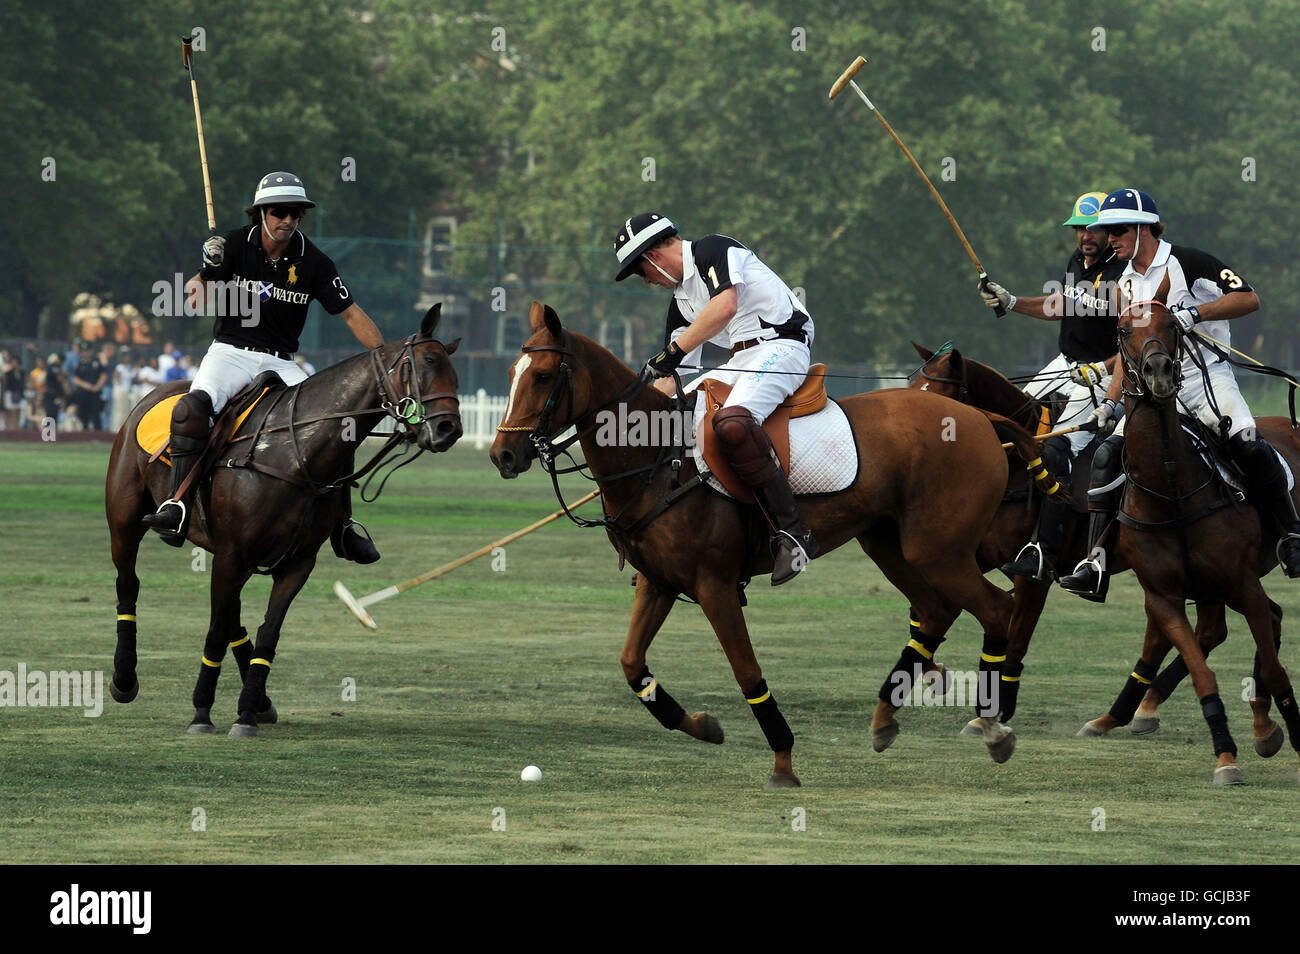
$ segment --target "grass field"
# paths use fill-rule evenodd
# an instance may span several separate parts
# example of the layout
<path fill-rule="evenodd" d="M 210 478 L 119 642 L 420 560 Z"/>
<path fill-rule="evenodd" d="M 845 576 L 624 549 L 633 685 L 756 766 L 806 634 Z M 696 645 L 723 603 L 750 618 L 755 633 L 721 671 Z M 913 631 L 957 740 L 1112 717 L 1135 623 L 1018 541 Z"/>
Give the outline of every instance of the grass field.
<path fill-rule="evenodd" d="M 871 751 L 869 720 L 877 689 L 906 638 L 907 605 L 857 549 L 837 551 L 780 591 L 756 579 L 748 612 L 758 659 L 796 734 L 795 761 L 804 789 L 764 792 L 772 758 L 699 609 L 677 607 L 651 651 L 650 667 L 688 711 L 707 709 L 722 719 L 728 742 L 713 747 L 661 729 L 631 696 L 617 662 L 633 593 L 604 534 L 558 522 L 509 547 L 503 572 L 488 557 L 373 608 L 381 630 L 363 631 L 330 592 L 336 578 L 360 595 L 419 574 L 555 510 L 548 480 L 535 471 L 512 483 L 499 480 L 484 452 L 462 447 L 399 471 L 379 503 L 358 507 L 385 555 L 371 568 L 337 562 L 328 550 L 288 616 L 269 687 L 281 720 L 255 740 L 228 740 L 239 676 L 229 657 L 214 712 L 217 736 L 185 734 L 207 616 L 207 575 L 190 554 L 146 539 L 141 561 L 139 698 L 126 707 L 107 700 L 98 719 L 69 708 L 0 708 L 0 863 L 473 862 L 1259 863 L 1288 861 L 1300 842 L 1296 758 L 1288 745 L 1269 763 L 1254 756 L 1240 679 L 1249 675 L 1252 651 L 1244 623 L 1232 616 L 1230 640 L 1213 656 L 1249 786 L 1215 790 L 1208 732 L 1190 690 L 1169 700 L 1156 736 L 1077 739 L 1072 733 L 1107 708 L 1137 656 L 1143 624 L 1140 594 L 1131 575 L 1117 580 L 1104 607 L 1054 592 L 1027 661 L 1012 761 L 995 766 L 981 742 L 956 736 L 970 711 L 953 707 L 905 710 L 902 736 L 886 754 Z M 112 669 L 115 596 L 102 497 L 107 445 L 0 445 L 0 670 Z M 976 667 L 979 627 L 964 617 L 939 654 L 952 668 Z M 244 625 L 260 624 L 269 584 L 259 577 L 245 590 Z M 1268 585 L 1291 619 L 1300 618 L 1295 588 L 1275 573 Z M 543 767 L 543 783 L 521 784 L 518 771 L 529 762 Z M 1283 661 L 1297 660 L 1293 636 L 1283 643 Z M 343 701 L 347 678 L 355 679 L 355 701 Z"/>

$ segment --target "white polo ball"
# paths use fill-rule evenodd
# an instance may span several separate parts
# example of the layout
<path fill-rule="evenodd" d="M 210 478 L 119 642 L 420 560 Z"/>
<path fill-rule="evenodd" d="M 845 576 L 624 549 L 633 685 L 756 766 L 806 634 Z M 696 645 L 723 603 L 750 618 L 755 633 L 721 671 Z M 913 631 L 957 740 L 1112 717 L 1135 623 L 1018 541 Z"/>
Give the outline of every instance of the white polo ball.
<path fill-rule="evenodd" d="M 534 765 L 528 765 L 521 771 L 521 780 L 528 782 L 538 782 L 542 780 L 543 775 L 541 769 Z"/>

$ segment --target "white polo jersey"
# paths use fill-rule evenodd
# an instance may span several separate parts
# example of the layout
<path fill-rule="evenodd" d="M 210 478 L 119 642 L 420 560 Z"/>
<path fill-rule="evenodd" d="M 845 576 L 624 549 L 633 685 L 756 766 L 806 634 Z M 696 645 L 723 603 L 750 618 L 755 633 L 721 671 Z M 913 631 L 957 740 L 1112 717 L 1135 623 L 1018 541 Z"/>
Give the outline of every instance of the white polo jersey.
<path fill-rule="evenodd" d="M 744 341 L 794 336 L 801 331 L 806 337 L 805 343 L 810 346 L 814 335 L 813 320 L 787 285 L 751 251 L 733 238 L 717 234 L 682 242 L 683 280 L 675 289 L 668 315 L 666 343 L 675 341 L 696 318 L 712 298 L 729 288 L 737 289 L 737 310 L 725 328 L 709 341 L 725 349 Z"/>
<path fill-rule="evenodd" d="M 1161 239 L 1154 256 L 1145 273 L 1138 273 L 1130 260 L 1119 280 L 1121 290 L 1130 302 L 1154 300 L 1164 279 L 1168 275 L 1169 285 L 1166 303 L 1171 310 L 1205 304 L 1216 300 L 1229 292 L 1254 290 L 1236 272 L 1214 256 L 1193 248 L 1172 245 Z M 1226 346 L 1230 344 L 1230 320 L 1213 320 L 1198 323 L 1197 328 Z M 1222 362 L 1222 358 L 1207 349 L 1200 350 L 1207 365 Z M 1195 365 L 1188 356 L 1183 361 L 1184 381 L 1196 371 Z"/>

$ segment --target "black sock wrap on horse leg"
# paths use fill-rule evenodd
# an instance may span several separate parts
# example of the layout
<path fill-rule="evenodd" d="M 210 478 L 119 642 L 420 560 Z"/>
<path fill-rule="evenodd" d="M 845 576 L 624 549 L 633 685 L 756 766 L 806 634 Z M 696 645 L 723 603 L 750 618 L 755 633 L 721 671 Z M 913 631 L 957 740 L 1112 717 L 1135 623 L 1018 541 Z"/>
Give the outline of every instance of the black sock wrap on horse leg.
<path fill-rule="evenodd" d="M 1181 655 L 1175 658 L 1154 680 L 1151 687 L 1155 690 L 1161 702 L 1165 701 L 1188 674 L 1189 670 Z"/>
<path fill-rule="evenodd" d="M 909 606 L 909 639 L 920 643 L 922 648 L 932 656 L 946 638 L 942 636 L 928 636 L 921 631 L 921 623 L 914 609 Z"/>
<path fill-rule="evenodd" d="M 647 667 L 643 667 L 639 676 L 627 683 L 645 707 L 664 728 L 671 730 L 675 730 L 680 728 L 685 717 L 685 711 L 651 674 Z"/>
<path fill-rule="evenodd" d="M 1300 710 L 1298 710 L 1293 687 L 1288 689 L 1285 694 L 1273 696 L 1274 701 L 1286 724 L 1290 742 L 1294 750 L 1300 753 Z"/>
<path fill-rule="evenodd" d="M 242 682 L 247 678 L 249 663 L 253 655 L 253 644 L 245 628 L 241 627 L 238 638 L 230 642 L 229 646 L 239 668 Z"/>
<path fill-rule="evenodd" d="M 911 697 L 914 687 L 920 683 L 924 663 L 932 658 L 934 649 L 930 648 L 931 641 L 935 647 L 939 644 L 914 629 L 911 639 L 879 690 L 878 697 L 882 702 L 897 708 L 904 706 Z"/>
<path fill-rule="evenodd" d="M 761 679 L 757 686 L 744 693 L 745 697 L 763 732 L 771 749 L 775 752 L 783 752 L 791 750 L 793 746 L 793 735 L 765 681 Z"/>
<path fill-rule="evenodd" d="M 209 634 L 205 641 L 200 670 L 192 698 L 195 709 L 211 709 L 215 699 L 215 691 L 220 674 L 221 666 L 227 646 L 224 636 Z"/>
<path fill-rule="evenodd" d="M 136 648 L 137 626 L 134 604 L 117 603 L 116 642 L 114 657 L 114 673 L 131 673 L 134 678 L 137 665 L 137 653 Z M 129 686 L 118 686 L 122 689 L 129 689 Z"/>
<path fill-rule="evenodd" d="M 1230 734 L 1225 710 L 1220 697 L 1216 692 L 1200 699 L 1203 714 L 1210 729 L 1215 749 L 1216 756 L 1224 753 L 1237 754 L 1237 749 Z"/>
<path fill-rule="evenodd" d="M 1009 722 L 1016 710 L 1021 676 L 1024 668 L 1023 663 L 1010 664 L 1005 663 L 1001 676 L 1000 721 Z"/>
<path fill-rule="evenodd" d="M 1139 658 L 1133 670 L 1109 711 L 1109 715 L 1121 725 L 1129 724 L 1147 691 L 1151 688 L 1156 675 L 1156 665 Z"/>
<path fill-rule="evenodd" d="M 977 703 L 976 714 L 980 717 L 996 718 L 1000 713 L 1001 708 L 1000 703 L 1002 688 L 1001 675 L 1006 659 L 1007 639 L 985 633 L 979 666 L 979 676 L 977 686 Z"/>

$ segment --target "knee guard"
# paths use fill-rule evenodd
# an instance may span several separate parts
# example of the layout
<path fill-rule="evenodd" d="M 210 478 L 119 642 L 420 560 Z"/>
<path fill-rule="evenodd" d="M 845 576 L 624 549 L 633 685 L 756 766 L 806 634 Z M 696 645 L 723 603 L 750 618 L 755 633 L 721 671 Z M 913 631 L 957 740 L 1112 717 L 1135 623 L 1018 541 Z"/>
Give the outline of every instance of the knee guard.
<path fill-rule="evenodd" d="M 722 407 L 714 416 L 712 426 L 724 456 L 739 478 L 752 487 L 765 485 L 780 475 L 780 466 L 770 440 L 748 410 L 742 406 Z"/>
<path fill-rule="evenodd" d="M 1286 478 L 1274 452 L 1270 446 L 1251 432 L 1244 431 L 1232 436 L 1228 441 L 1229 450 L 1234 460 L 1242 469 L 1254 490 L 1261 494 L 1270 495 L 1284 491 Z M 1246 433 L 1251 433 L 1249 439 Z"/>
<path fill-rule="evenodd" d="M 202 390 L 190 392 L 181 397 L 174 407 L 171 420 L 171 435 L 199 440 L 205 439 L 210 432 L 213 409 L 210 396 Z"/>
<path fill-rule="evenodd" d="M 1119 493 L 1117 489 L 1101 493 L 1093 493 L 1092 491 L 1109 485 L 1118 478 L 1122 467 L 1124 438 L 1120 435 L 1111 435 L 1098 448 L 1094 454 L 1090 478 L 1089 511 L 1110 513 L 1118 504 Z"/>

